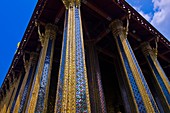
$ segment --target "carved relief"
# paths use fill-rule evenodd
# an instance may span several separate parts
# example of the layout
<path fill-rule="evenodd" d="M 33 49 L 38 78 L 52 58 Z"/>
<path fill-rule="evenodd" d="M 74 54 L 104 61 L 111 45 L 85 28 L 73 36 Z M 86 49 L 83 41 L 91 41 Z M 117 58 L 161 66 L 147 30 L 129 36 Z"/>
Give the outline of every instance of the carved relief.
<path fill-rule="evenodd" d="M 119 35 L 124 35 L 124 38 L 127 38 L 129 24 L 129 20 L 127 18 L 127 23 L 126 27 L 123 27 L 123 22 L 120 20 L 117 19 L 113 21 L 110 25 L 111 26 L 109 26 L 112 31 L 113 35 L 116 37 Z"/>
<path fill-rule="evenodd" d="M 57 27 L 55 25 L 51 24 L 47 24 L 45 27 L 45 38 L 55 39 L 56 37 Z"/>
<path fill-rule="evenodd" d="M 145 56 L 151 55 L 155 58 L 157 58 L 157 52 L 158 54 L 157 47 L 155 48 L 151 48 L 150 44 L 147 42 L 145 42 L 141 44 L 141 47 L 143 52 Z"/>
<path fill-rule="evenodd" d="M 55 39 L 56 37 L 57 27 L 55 25 L 48 23 L 50 24 L 41 23 L 43 22 L 37 22 L 36 20 L 35 25 L 36 27 L 37 25 L 38 29 L 39 39 L 41 43 L 42 47 L 44 44 L 45 38 Z M 42 24 L 45 28 L 45 33 L 42 33 L 40 29 L 40 27 Z"/>
<path fill-rule="evenodd" d="M 80 5 L 81 0 L 62 0 L 67 10 L 70 6 L 71 7 L 74 5 L 77 7 L 81 6 Z"/>

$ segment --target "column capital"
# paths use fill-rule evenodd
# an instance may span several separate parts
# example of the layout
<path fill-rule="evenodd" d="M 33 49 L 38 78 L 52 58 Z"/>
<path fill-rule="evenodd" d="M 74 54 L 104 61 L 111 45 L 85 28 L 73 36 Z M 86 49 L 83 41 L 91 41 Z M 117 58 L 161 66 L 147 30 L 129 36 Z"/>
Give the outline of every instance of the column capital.
<path fill-rule="evenodd" d="M 156 58 L 157 58 L 157 53 L 158 53 L 157 49 L 151 47 L 149 43 L 150 42 L 145 42 L 141 44 L 141 48 L 143 53 L 144 53 L 145 56 L 150 55 Z"/>
<path fill-rule="evenodd" d="M 45 30 L 45 38 L 55 39 L 56 37 L 57 27 L 55 25 L 48 23 L 47 25 L 46 23 Z"/>
<path fill-rule="evenodd" d="M 28 70 L 29 64 L 30 59 L 27 58 L 28 54 L 30 54 L 30 52 L 27 52 L 27 55 L 26 52 L 24 52 L 23 57 L 24 68 L 26 72 Z"/>
<path fill-rule="evenodd" d="M 62 0 L 67 10 L 70 6 L 71 7 L 75 5 L 76 7 L 80 6 L 81 0 Z"/>
<path fill-rule="evenodd" d="M 30 55 L 30 60 L 32 65 L 34 65 L 36 63 L 38 54 L 35 52 L 31 52 Z"/>
<path fill-rule="evenodd" d="M 119 35 L 125 35 L 126 38 L 127 36 L 127 32 L 125 31 L 127 31 L 125 27 L 123 27 L 123 22 L 121 20 L 117 19 L 115 20 L 113 20 L 109 26 L 114 36 L 117 37 Z"/>

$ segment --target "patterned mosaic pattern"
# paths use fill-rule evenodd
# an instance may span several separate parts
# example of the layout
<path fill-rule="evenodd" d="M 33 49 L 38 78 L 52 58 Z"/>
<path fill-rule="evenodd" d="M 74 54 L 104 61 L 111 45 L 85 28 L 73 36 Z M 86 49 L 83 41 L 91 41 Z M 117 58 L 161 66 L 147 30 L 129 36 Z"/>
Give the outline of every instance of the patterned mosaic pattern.
<path fill-rule="evenodd" d="M 153 70 L 160 85 L 165 95 L 166 99 L 167 99 L 169 104 L 170 104 L 170 95 L 161 77 L 153 62 L 153 60 L 152 60 L 150 55 L 148 55 L 147 58 L 149 61 Z"/>
<path fill-rule="evenodd" d="M 106 110 L 107 112 L 106 107 L 105 104 L 106 106 L 104 94 L 103 93 L 103 89 L 102 85 L 101 76 L 98 72 L 97 74 L 97 79 L 99 90 L 100 100 L 102 109 L 102 113 L 107 113 Z"/>
<path fill-rule="evenodd" d="M 64 83 L 64 72 L 65 66 L 66 52 L 67 38 L 67 29 L 68 25 L 67 27 L 68 22 L 67 18 L 68 20 L 68 10 L 66 10 L 65 17 L 65 24 L 64 31 L 63 42 L 62 53 L 61 57 L 62 56 L 60 68 L 59 82 L 58 85 L 59 85 L 57 95 L 57 103 L 56 101 L 57 110 L 56 108 L 57 113 L 59 113 L 61 111 L 62 103 L 62 97 L 63 93 L 62 95 L 63 92 L 62 91 Z"/>
<path fill-rule="evenodd" d="M 24 78 L 25 73 L 24 72 L 21 76 L 20 82 L 19 83 L 18 88 L 15 95 L 12 105 L 10 112 L 10 113 L 14 113 L 13 112 L 16 102 L 18 96 L 22 83 L 22 82 Z"/>
<path fill-rule="evenodd" d="M 84 53 L 82 49 L 82 47 L 81 33 L 80 29 L 81 29 L 80 22 L 80 18 L 79 9 L 77 8 L 75 8 L 75 26 L 76 42 L 76 112 L 79 113 L 86 113 L 88 112 L 87 108 L 86 95 L 86 82 L 84 72 L 84 64 L 83 55 Z"/>
<path fill-rule="evenodd" d="M 149 88 L 143 74 L 138 63 L 134 54 L 128 40 L 126 40 L 126 42 L 130 51 L 131 55 L 136 66 L 138 71 L 143 84 L 148 95 L 154 109 L 156 113 L 160 113 L 159 112 L 158 110 L 155 102 Z"/>
<path fill-rule="evenodd" d="M 24 90 L 22 95 L 19 109 L 19 113 L 22 113 L 23 111 L 23 110 L 25 103 L 28 93 L 29 87 L 31 80 L 31 78 L 33 70 L 33 66 L 31 66 L 30 69 L 28 76 L 28 77 Z"/>
<path fill-rule="evenodd" d="M 49 38 L 49 40 L 47 50 L 46 56 L 45 60 L 42 74 L 40 84 L 40 88 L 38 94 L 38 98 L 37 100 L 35 112 L 40 113 L 38 112 L 43 112 L 44 104 L 45 97 L 46 93 L 46 88 L 48 80 L 48 76 L 50 64 L 50 59 L 52 47 L 52 39 Z"/>
<path fill-rule="evenodd" d="M 57 92 L 56 107 L 56 113 L 65 112 L 88 113 L 86 112 L 90 111 L 90 110 L 87 103 L 88 99 L 87 96 L 88 94 L 86 90 L 87 86 L 86 74 L 86 70 L 84 56 L 84 52 L 82 36 L 81 28 L 80 11 L 78 7 L 74 6 L 73 6 L 66 10 L 65 20 L 65 24 L 63 40 L 62 56 L 61 61 L 58 86 Z"/>
<path fill-rule="evenodd" d="M 140 93 L 135 80 L 131 69 L 128 61 L 127 57 L 123 48 L 123 46 L 121 42 L 120 37 L 117 37 L 119 47 L 122 55 L 123 59 L 125 65 L 129 80 L 130 80 L 130 82 L 133 92 L 136 102 L 137 103 L 139 112 L 144 113 L 146 113 L 146 109 L 144 105 L 144 102 L 143 101 Z"/>
<path fill-rule="evenodd" d="M 28 113 L 28 108 L 30 104 L 31 99 L 33 90 L 35 84 L 36 78 L 40 64 L 40 59 L 41 59 L 40 57 L 36 68 L 36 70 L 34 76 L 33 83 L 32 84 L 30 93 L 29 98 L 27 104 L 26 113 Z M 42 51 L 41 49 L 41 52 L 39 56 L 41 57 Z"/>

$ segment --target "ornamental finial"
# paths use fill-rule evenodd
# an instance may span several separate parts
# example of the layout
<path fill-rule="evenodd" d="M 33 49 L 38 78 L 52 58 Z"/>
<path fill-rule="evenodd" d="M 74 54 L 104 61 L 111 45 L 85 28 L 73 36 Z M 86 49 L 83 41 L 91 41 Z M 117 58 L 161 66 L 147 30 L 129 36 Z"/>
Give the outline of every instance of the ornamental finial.
<path fill-rule="evenodd" d="M 109 26 L 112 31 L 113 35 L 116 37 L 119 35 L 123 35 L 126 40 L 128 34 L 129 20 L 127 17 L 127 24 L 124 28 L 123 23 L 121 20 L 117 19 L 112 22 Z"/>
<path fill-rule="evenodd" d="M 62 0 L 67 10 L 70 6 L 71 7 L 75 5 L 77 7 L 81 6 L 80 5 L 81 0 L 80 2 L 80 0 Z"/>
<path fill-rule="evenodd" d="M 112 31 L 113 35 L 117 36 L 121 34 L 123 31 L 123 22 L 120 20 L 117 19 L 113 21 L 109 26 Z"/>
<path fill-rule="evenodd" d="M 149 54 L 153 56 L 155 58 L 157 58 L 157 54 L 158 54 L 157 48 L 152 48 L 149 43 L 150 42 L 144 42 L 141 44 L 141 48 L 145 56 L 149 55 Z"/>

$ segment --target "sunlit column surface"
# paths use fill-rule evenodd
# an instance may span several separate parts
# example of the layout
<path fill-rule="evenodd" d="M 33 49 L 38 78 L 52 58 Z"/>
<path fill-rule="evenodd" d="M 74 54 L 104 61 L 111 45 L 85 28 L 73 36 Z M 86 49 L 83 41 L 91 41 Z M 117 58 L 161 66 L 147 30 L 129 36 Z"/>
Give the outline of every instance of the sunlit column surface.
<path fill-rule="evenodd" d="M 147 113 L 159 112 L 157 106 L 155 102 L 148 86 L 142 72 L 140 68 L 133 52 L 129 43 L 127 39 L 127 28 L 123 27 L 123 25 L 122 21 L 118 20 L 114 20 L 110 25 L 110 27 L 115 38 L 119 54 L 121 58 L 121 62 L 122 62 L 125 73 L 130 89 L 133 100 L 136 110 L 136 112 L 149 112 Z"/>
<path fill-rule="evenodd" d="M 85 60 L 84 47 L 81 18 L 80 11 L 80 1 L 78 0 L 71 0 L 73 1 L 67 0 L 63 0 L 64 5 L 65 3 L 66 9 L 65 16 L 65 20 L 63 40 L 62 55 L 61 54 L 60 68 L 58 82 L 56 99 L 55 112 L 60 113 L 76 113 L 74 112 L 81 113 L 90 113 L 90 104 L 88 87 L 87 76 Z"/>
<path fill-rule="evenodd" d="M 152 74 L 153 75 L 151 75 L 155 85 L 154 86 L 156 89 L 156 91 L 161 99 L 161 101 L 160 101 L 165 112 L 166 112 L 170 111 L 170 83 L 167 77 L 157 59 L 157 51 L 154 50 L 156 49 L 152 49 L 149 43 L 146 42 L 142 44 L 141 47 L 144 54 L 150 67 Z"/>
<path fill-rule="evenodd" d="M 13 79 L 13 83 L 11 80 L 10 83 L 11 81 L 10 86 L 11 84 L 10 89 L 8 93 L 8 90 L 6 94 L 8 95 L 5 95 L 4 99 L 2 101 L 0 108 L 0 113 L 7 113 L 5 112 L 9 113 L 12 106 L 14 108 L 15 103 L 16 101 L 16 97 L 18 97 L 19 92 L 22 82 L 24 74 L 25 73 L 20 72 L 22 73 L 15 74 L 14 70 L 12 73 L 14 74 L 11 76 L 15 77 Z"/>
<path fill-rule="evenodd" d="M 17 100 L 17 99 L 19 95 L 19 93 L 21 89 L 21 85 L 22 85 L 25 74 L 22 70 L 21 72 L 17 81 L 18 81 L 16 86 L 15 89 L 17 91 L 15 91 L 13 99 L 12 100 L 14 101 L 11 101 L 12 104 L 10 109 L 9 107 L 10 110 L 10 113 L 13 113 Z"/>
<path fill-rule="evenodd" d="M 33 77 L 36 64 L 37 54 L 32 52 L 30 54 L 30 58 L 31 59 L 27 60 L 24 58 L 25 65 L 24 63 L 25 71 L 26 72 L 24 78 L 21 88 L 21 89 L 18 96 L 16 104 L 14 108 L 14 112 L 16 112 L 20 113 L 24 111 L 25 107 L 25 106 L 27 103 L 27 98 L 29 95 L 29 91 L 31 86 L 31 82 Z"/>
<path fill-rule="evenodd" d="M 33 81 L 33 85 L 32 86 L 31 91 L 28 102 L 26 110 L 26 112 L 32 113 L 37 112 L 35 113 L 46 112 L 47 108 L 47 102 L 50 82 L 50 78 L 52 65 L 53 54 L 55 38 L 56 38 L 56 26 L 55 26 L 51 24 L 46 24 L 45 27 L 45 34 L 41 35 L 40 38 L 41 43 L 43 47 L 42 50 L 41 55 L 39 60 L 37 69 L 35 73 L 35 77 Z"/>

